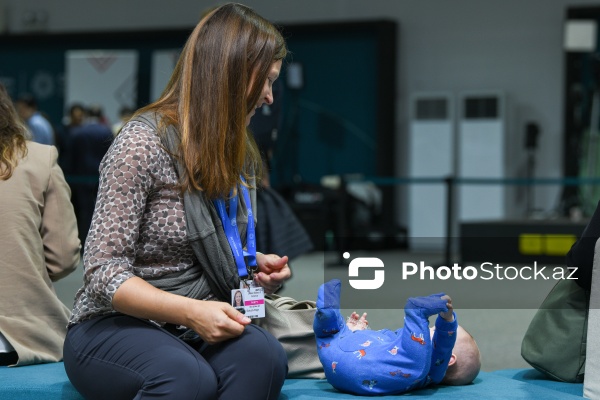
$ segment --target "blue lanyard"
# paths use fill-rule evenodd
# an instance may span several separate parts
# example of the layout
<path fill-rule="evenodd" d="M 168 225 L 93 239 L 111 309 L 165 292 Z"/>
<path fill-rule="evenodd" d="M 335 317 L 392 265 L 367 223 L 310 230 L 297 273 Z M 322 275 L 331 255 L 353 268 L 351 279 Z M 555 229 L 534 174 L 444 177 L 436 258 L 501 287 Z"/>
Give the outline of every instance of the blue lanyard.
<path fill-rule="evenodd" d="M 239 232 L 237 225 L 237 220 L 238 194 L 229 198 L 229 215 L 227 214 L 225 200 L 221 199 L 214 200 L 214 203 L 222 222 L 223 228 L 233 254 L 237 267 L 240 278 L 248 276 L 248 267 L 256 267 L 256 244 L 254 219 L 248 190 L 244 185 L 240 185 L 240 189 L 244 198 L 247 209 L 248 216 L 246 250 L 243 249 Z"/>

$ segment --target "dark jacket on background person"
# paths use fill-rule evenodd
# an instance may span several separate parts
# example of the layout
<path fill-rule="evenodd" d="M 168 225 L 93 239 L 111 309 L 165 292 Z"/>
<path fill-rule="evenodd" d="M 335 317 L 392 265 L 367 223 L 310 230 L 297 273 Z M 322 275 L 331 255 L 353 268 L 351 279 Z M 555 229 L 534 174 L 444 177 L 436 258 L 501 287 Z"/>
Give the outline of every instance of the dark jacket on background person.
<path fill-rule="evenodd" d="M 71 132 L 69 158 L 67 173 L 78 181 L 70 182 L 73 193 L 72 199 L 77 217 L 80 240 L 84 243 L 91 223 L 97 194 L 99 170 L 100 163 L 112 143 L 113 137 L 110 127 L 95 121 L 73 128 Z"/>

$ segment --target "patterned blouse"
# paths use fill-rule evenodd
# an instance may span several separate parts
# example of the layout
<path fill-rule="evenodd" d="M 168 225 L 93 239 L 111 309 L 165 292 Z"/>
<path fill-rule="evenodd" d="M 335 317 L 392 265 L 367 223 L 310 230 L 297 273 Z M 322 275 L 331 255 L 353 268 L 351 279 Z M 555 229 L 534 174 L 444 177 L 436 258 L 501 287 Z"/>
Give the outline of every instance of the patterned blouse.
<path fill-rule="evenodd" d="M 133 121 L 126 124 L 111 146 L 101 163 L 99 189 L 92 224 L 86 240 L 84 258 L 84 285 L 77 292 L 70 324 L 113 312 L 112 299 L 116 291 L 124 281 L 134 276 L 145 278 L 154 278 L 191 268 L 197 261 L 187 238 L 183 198 L 177 188 L 178 178 L 171 158 L 162 147 L 156 132 L 147 125 L 137 121 Z"/>

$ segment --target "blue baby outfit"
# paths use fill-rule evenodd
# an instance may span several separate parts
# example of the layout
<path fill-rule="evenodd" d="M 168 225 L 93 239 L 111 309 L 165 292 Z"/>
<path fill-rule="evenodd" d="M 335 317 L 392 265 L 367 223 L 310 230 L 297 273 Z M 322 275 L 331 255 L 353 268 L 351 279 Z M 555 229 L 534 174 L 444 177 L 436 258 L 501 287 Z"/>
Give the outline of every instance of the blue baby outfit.
<path fill-rule="evenodd" d="M 316 337 L 319 357 L 329 383 L 340 391 L 362 395 L 384 395 L 399 394 L 434 383 L 438 383 L 443 379 L 456 339 L 458 324 L 455 315 L 454 322 L 448 322 L 438 316 L 435 325 L 435 331 L 432 342 L 430 337 L 428 317 L 447 310 L 446 300 L 441 299 L 442 293 L 424 297 L 409 298 L 405 307 L 404 327 L 394 331 L 385 329 L 377 331 L 369 330 L 352 331 L 347 326 L 339 311 L 341 285 L 339 280 L 332 280 L 320 286 L 317 301 L 317 311 L 315 315 L 313 327 Z"/>

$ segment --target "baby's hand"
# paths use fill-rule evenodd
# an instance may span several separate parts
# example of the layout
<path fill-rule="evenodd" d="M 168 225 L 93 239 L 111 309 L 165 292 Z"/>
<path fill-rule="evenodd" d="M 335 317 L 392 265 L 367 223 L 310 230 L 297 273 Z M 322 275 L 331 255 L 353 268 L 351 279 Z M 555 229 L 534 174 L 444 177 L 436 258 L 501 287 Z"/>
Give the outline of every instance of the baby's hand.
<path fill-rule="evenodd" d="M 355 312 L 353 312 L 347 319 L 346 324 L 350 330 L 354 331 L 359 330 L 363 330 L 368 329 L 368 322 L 366 319 L 367 313 L 363 313 L 361 317 L 360 315 Z"/>
<path fill-rule="evenodd" d="M 441 317 L 448 322 L 453 322 L 454 320 L 453 310 L 452 301 L 450 297 L 451 296 L 445 295 L 440 298 L 447 300 L 446 307 L 447 305 L 448 311 L 446 312 L 441 312 L 439 313 L 440 317 Z"/>

